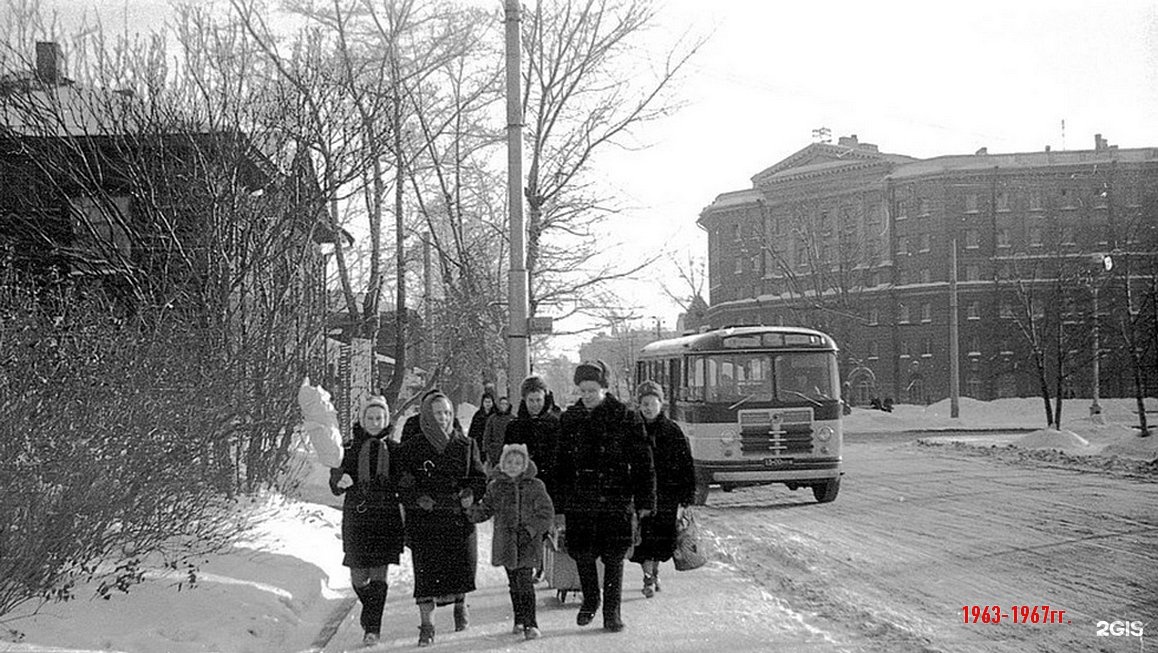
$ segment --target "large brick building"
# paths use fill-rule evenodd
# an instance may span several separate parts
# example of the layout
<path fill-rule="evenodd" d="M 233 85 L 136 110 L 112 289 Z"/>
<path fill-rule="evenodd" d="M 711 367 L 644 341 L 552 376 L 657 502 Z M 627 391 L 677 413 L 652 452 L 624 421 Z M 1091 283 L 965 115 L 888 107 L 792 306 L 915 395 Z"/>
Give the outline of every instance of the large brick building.
<path fill-rule="evenodd" d="M 952 253 L 956 241 L 960 393 L 983 399 L 1036 394 L 1041 378 L 1033 355 L 1042 355 L 1048 381 L 1055 385 L 1060 360 L 1065 394 L 1091 396 L 1095 289 L 1100 293 L 1101 396 L 1127 396 L 1133 393 L 1130 359 L 1121 315 L 1133 315 L 1133 342 L 1143 361 L 1149 394 L 1158 389 L 1158 336 L 1154 336 L 1154 267 L 1158 245 L 1158 148 L 1117 148 L 1097 135 L 1092 150 L 960 155 L 920 159 L 882 152 L 854 136 L 840 138 L 837 144 L 814 143 L 754 176 L 749 189 L 723 193 L 702 211 L 698 223 L 709 237 L 710 322 L 714 327 L 732 324 L 801 324 L 829 331 L 842 347 L 842 369 L 855 401 L 888 396 L 908 402 L 931 402 L 949 396 Z M 1109 273 L 1100 268 L 1103 254 L 1111 253 L 1116 265 Z"/>

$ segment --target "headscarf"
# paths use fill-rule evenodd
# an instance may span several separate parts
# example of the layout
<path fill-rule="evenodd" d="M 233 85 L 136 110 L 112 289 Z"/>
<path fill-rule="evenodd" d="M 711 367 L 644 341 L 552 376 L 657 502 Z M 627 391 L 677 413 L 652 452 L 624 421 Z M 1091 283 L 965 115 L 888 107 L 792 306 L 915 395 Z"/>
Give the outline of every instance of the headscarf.
<path fill-rule="evenodd" d="M 453 421 L 449 433 L 444 431 L 434 418 L 433 413 L 433 402 L 445 400 L 453 407 L 453 402 L 443 393 L 439 391 L 431 391 L 425 396 L 422 402 L 420 413 L 420 426 L 424 435 L 437 452 L 442 454 L 454 434 Z"/>

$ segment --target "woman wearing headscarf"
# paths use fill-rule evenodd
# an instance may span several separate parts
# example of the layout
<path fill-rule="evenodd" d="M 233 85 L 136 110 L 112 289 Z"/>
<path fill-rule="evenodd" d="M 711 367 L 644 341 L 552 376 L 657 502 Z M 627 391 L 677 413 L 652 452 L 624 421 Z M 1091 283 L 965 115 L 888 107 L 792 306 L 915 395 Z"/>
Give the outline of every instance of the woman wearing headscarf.
<path fill-rule="evenodd" d="M 407 539 L 411 550 L 414 572 L 414 596 L 420 611 L 419 646 L 432 645 L 435 632 L 432 617 L 435 606 L 454 604 L 455 631 L 465 630 L 469 623 L 465 595 L 474 590 L 477 559 L 477 537 L 474 524 L 469 521 L 466 511 L 485 490 L 486 481 L 476 445 L 461 430 L 454 418 L 454 405 L 444 393 L 434 392 L 424 397 L 419 415 L 421 433 L 402 443 L 398 453 L 399 487 L 405 509 Z"/>
<path fill-rule="evenodd" d="M 576 623 L 583 627 L 593 622 L 602 594 L 603 628 L 613 633 L 625 628 L 620 613 L 624 560 L 634 537 L 634 519 L 647 517 L 655 508 L 655 474 L 651 449 L 640 415 L 607 392 L 607 369 L 601 361 L 580 363 L 575 370 L 574 379 L 581 398 L 566 410 L 561 419 L 561 433 L 555 471 L 557 491 L 556 511 L 564 514 L 567 552 L 576 560 L 583 597 Z M 597 558 L 604 563 L 604 576 L 601 588 L 596 564 Z"/>
<path fill-rule="evenodd" d="M 493 387 L 488 385 L 484 390 L 479 402 L 479 406 L 472 418 L 469 426 L 467 434 L 476 444 L 480 452 L 484 451 L 483 446 L 483 437 L 488 418 L 495 413 L 496 403 Z"/>
<path fill-rule="evenodd" d="M 671 559 L 675 547 L 678 516 L 681 510 L 693 503 L 695 488 L 694 464 L 688 441 L 678 424 L 667 417 L 663 411 L 664 395 L 662 387 L 649 379 L 638 386 L 636 396 L 647 434 L 652 446 L 656 473 L 656 512 L 640 520 L 641 541 L 634 548 L 631 561 L 640 564 L 643 572 L 643 595 L 650 599 L 660 588 L 658 573 L 659 563 Z"/>
<path fill-rule="evenodd" d="M 345 448 L 340 467 L 331 471 L 330 488 L 334 495 L 344 495 L 342 523 L 343 565 L 350 568 L 352 586 L 362 605 L 361 618 L 365 644 L 372 645 L 380 640 L 382 616 L 387 596 L 388 566 L 398 563 L 403 547 L 404 531 L 396 481 L 396 444 L 392 441 L 388 404 L 383 396 L 370 396 L 363 402 L 359 419 L 353 426 L 353 440 Z M 344 477 L 352 478 L 353 484 L 345 486 L 339 485 Z"/>

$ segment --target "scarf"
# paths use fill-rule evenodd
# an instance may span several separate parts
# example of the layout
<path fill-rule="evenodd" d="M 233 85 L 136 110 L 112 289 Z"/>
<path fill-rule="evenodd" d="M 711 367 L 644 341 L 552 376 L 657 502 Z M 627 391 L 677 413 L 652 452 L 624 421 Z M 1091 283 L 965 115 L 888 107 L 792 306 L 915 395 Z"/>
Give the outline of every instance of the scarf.
<path fill-rule="evenodd" d="M 374 478 L 385 479 L 389 476 L 389 451 L 387 445 L 380 439 L 376 437 L 369 437 L 361 445 L 358 456 L 357 483 L 370 483 Z M 375 476 L 371 475 L 371 459 L 375 459 Z M 375 457 L 373 449 L 376 444 L 378 449 Z"/>
<path fill-rule="evenodd" d="M 444 431 L 434 418 L 432 405 L 436 401 L 445 400 L 449 402 L 449 398 L 441 392 L 431 392 L 422 402 L 419 422 L 423 435 L 440 455 L 444 452 L 453 434 L 453 425 L 450 434 Z"/>

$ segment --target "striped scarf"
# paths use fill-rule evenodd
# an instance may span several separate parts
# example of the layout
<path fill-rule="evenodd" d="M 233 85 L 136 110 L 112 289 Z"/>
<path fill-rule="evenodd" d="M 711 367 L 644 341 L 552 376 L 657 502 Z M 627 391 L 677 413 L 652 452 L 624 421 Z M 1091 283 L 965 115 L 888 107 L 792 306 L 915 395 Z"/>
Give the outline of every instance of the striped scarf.
<path fill-rule="evenodd" d="M 385 479 L 389 476 L 389 448 L 380 438 L 370 437 L 363 442 L 358 454 L 358 484 L 370 483 L 374 478 Z M 371 470 L 371 460 L 375 461 L 373 476 Z M 373 451 L 377 446 L 377 452 Z"/>

